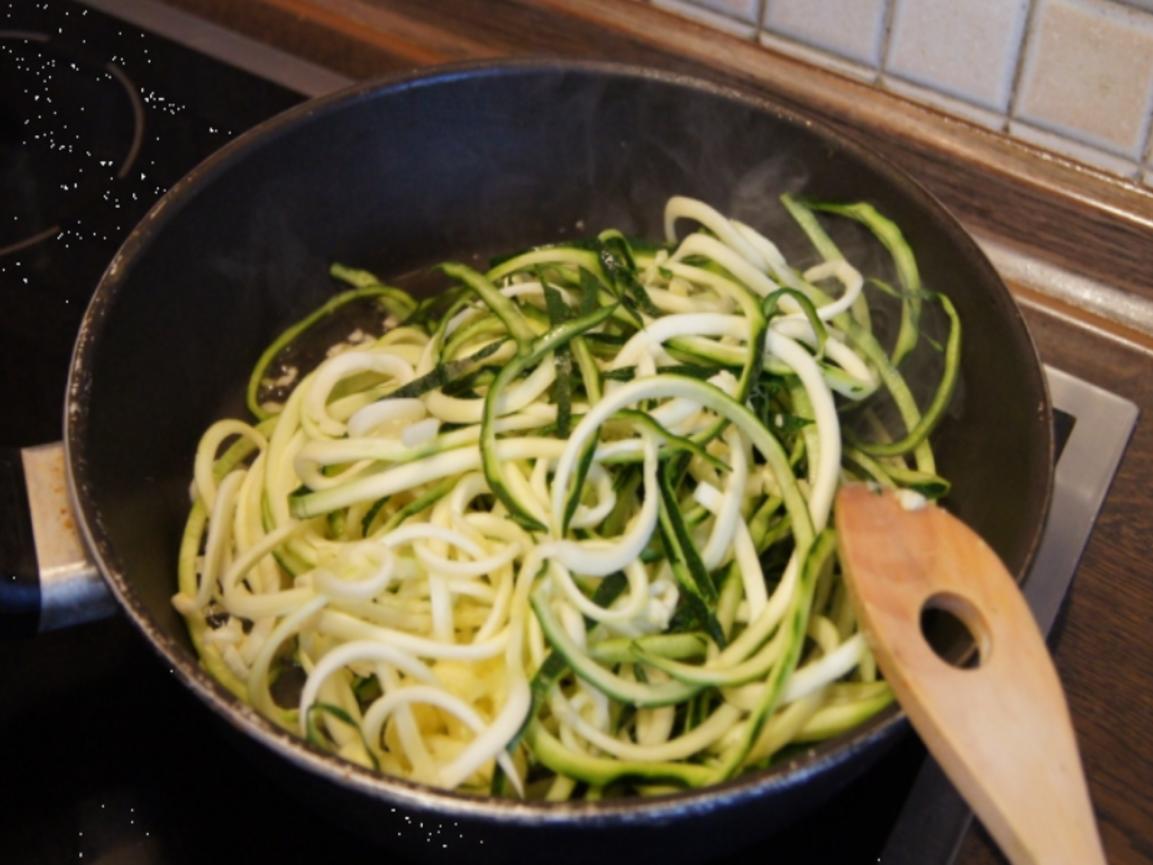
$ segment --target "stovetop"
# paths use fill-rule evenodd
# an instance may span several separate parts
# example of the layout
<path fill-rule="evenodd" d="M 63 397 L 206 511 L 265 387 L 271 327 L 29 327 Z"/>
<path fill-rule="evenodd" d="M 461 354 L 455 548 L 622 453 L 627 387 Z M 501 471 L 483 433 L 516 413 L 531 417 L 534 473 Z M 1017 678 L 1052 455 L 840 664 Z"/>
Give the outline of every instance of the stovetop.
<path fill-rule="evenodd" d="M 237 133 L 301 100 L 301 96 L 68 0 L 6 0 L 0 6 L 0 330 L 0 404 L 6 408 L 0 430 L 0 446 L 25 445 L 58 439 L 68 359 L 81 317 L 98 278 L 129 231 L 168 187 Z"/>
<path fill-rule="evenodd" d="M 87 299 L 122 239 L 166 188 L 233 135 L 339 81 L 147 0 L 90 0 L 90 7 L 68 0 L 7 0 L 0 4 L 0 319 L 0 446 L 22 446 L 54 440 L 60 435 L 60 409 L 71 346 Z M 27 640 L 0 643 L 0 861 L 42 865 L 82 862 L 122 865 L 363 861 L 396 855 L 368 845 L 274 787 L 221 735 L 215 718 L 180 686 L 121 617 Z M 933 865 L 949 863 L 970 816 L 911 735 L 890 755 L 810 817 L 729 862 L 757 857 L 783 863 L 875 863 Z M 1050 526 L 1027 592 L 1046 628 L 1054 619 L 1135 418 L 1133 405 L 1057 371 L 1048 370 L 1064 446 Z M 82 96 L 66 104 L 56 93 L 62 84 Z M 91 7 L 115 9 L 117 18 Z"/>

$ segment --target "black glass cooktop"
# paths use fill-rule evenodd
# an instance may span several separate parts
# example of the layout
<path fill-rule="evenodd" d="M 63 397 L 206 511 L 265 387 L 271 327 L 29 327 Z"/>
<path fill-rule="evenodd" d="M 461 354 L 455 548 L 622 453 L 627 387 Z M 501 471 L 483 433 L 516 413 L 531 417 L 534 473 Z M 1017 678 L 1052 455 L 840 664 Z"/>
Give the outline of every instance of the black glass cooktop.
<path fill-rule="evenodd" d="M 0 0 L 0 448 L 58 440 L 68 359 L 81 315 L 101 273 L 134 224 L 169 186 L 231 137 L 300 100 L 301 95 L 70 0 Z M 27 865 L 92 862 L 107 865 L 375 862 L 403 863 L 393 852 L 374 847 L 296 801 L 292 790 L 273 785 L 237 751 L 212 716 L 182 688 L 122 618 L 116 618 L 33 639 L 0 642 L 0 862 Z M 727 862 L 878 863 L 925 756 L 911 735 L 875 767 L 808 818 Z"/>
<path fill-rule="evenodd" d="M 301 96 L 67 0 L 0 0 L 0 407 L 0 446 L 26 445 L 58 439 L 67 365 L 80 318 L 99 276 L 131 228 L 168 187 L 235 134 L 300 100 Z"/>
<path fill-rule="evenodd" d="M 403 864 L 406 860 L 366 843 L 294 799 L 291 792 L 272 785 L 223 734 L 215 721 L 159 664 L 120 618 L 0 648 L 0 774 L 0 863 L 100 863 L 104 865 L 194 865 L 386 862 Z M 724 861 L 733 865 L 757 859 L 780 863 L 875 863 L 923 754 L 912 737 L 857 784 L 781 836 Z"/>

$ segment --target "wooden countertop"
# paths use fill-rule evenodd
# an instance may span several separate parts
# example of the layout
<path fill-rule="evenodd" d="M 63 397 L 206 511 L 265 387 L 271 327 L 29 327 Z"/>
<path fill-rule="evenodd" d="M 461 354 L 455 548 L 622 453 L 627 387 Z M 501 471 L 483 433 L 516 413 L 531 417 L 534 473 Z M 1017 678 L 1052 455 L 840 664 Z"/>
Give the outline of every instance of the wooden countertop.
<path fill-rule="evenodd" d="M 691 71 L 759 91 L 822 117 L 894 156 L 975 231 L 1073 273 L 1073 289 L 1058 293 L 1051 282 L 1010 281 L 1045 361 L 1134 401 L 1143 413 L 1083 559 L 1056 632 L 1056 660 L 1067 691 L 1109 860 L 1116 865 L 1153 862 L 1153 569 L 1149 551 L 1153 535 L 1153 314 L 1153 193 L 852 81 L 780 56 L 738 38 L 721 34 L 632 0 L 251 0 L 164 0 L 169 3 L 344 74 L 359 77 L 451 61 L 508 56 L 557 56 L 614 59 Z M 958 862 L 968 865 L 1003 861 L 979 828 L 966 838 Z M 1080 277 L 1102 290 L 1080 290 Z"/>

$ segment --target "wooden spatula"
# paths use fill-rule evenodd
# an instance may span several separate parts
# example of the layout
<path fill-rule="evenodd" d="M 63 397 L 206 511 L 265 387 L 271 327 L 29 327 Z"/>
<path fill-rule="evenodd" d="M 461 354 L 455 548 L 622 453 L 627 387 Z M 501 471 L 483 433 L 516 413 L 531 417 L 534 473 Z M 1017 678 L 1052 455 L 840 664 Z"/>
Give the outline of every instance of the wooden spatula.
<path fill-rule="evenodd" d="M 1105 861 L 1063 692 L 1045 642 L 1017 585 L 995 553 L 964 523 L 934 504 L 908 508 L 899 493 L 850 484 L 838 493 L 835 520 L 848 586 L 877 662 L 923 742 L 1014 865 L 1092 865 Z M 961 668 L 941 658 L 927 642 L 920 627 L 924 609 L 940 608 L 958 618 L 973 636 L 980 653 L 976 667 Z"/>

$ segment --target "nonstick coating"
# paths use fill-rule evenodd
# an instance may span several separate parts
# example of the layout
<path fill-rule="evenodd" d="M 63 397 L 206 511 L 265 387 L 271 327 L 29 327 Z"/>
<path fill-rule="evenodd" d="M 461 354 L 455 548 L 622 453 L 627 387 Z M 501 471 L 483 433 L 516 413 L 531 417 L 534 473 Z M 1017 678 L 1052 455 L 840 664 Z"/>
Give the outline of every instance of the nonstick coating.
<path fill-rule="evenodd" d="M 530 805 L 457 796 L 377 776 L 312 749 L 237 702 L 199 669 L 181 620 L 170 605 L 195 447 L 200 432 L 223 414 L 240 414 L 246 375 L 270 338 L 332 293 L 325 271 L 334 259 L 398 275 L 437 261 L 555 240 L 610 226 L 657 239 L 664 200 L 673 193 L 697 196 L 764 229 L 783 230 L 775 198 L 785 190 L 828 201 L 868 200 L 901 225 L 917 255 L 926 286 L 951 296 L 966 326 L 962 388 L 936 441 L 941 471 L 955 482 L 948 505 L 983 535 L 1016 574 L 1023 575 L 1039 540 L 1050 494 L 1052 447 L 1048 398 L 1033 346 L 1011 297 L 971 240 L 926 192 L 881 158 L 765 100 L 670 74 L 599 64 L 533 62 L 457 67 L 378 82 L 294 109 L 233 142 L 170 191 L 129 238 L 102 280 L 78 337 L 66 405 L 66 437 L 78 513 L 89 546 L 127 613 L 181 679 L 274 774 L 349 825 L 425 858 L 573 861 L 701 861 L 754 840 L 808 812 L 874 761 L 907 728 L 895 709 L 852 734 L 769 770 L 701 793 L 591 805 Z"/>

